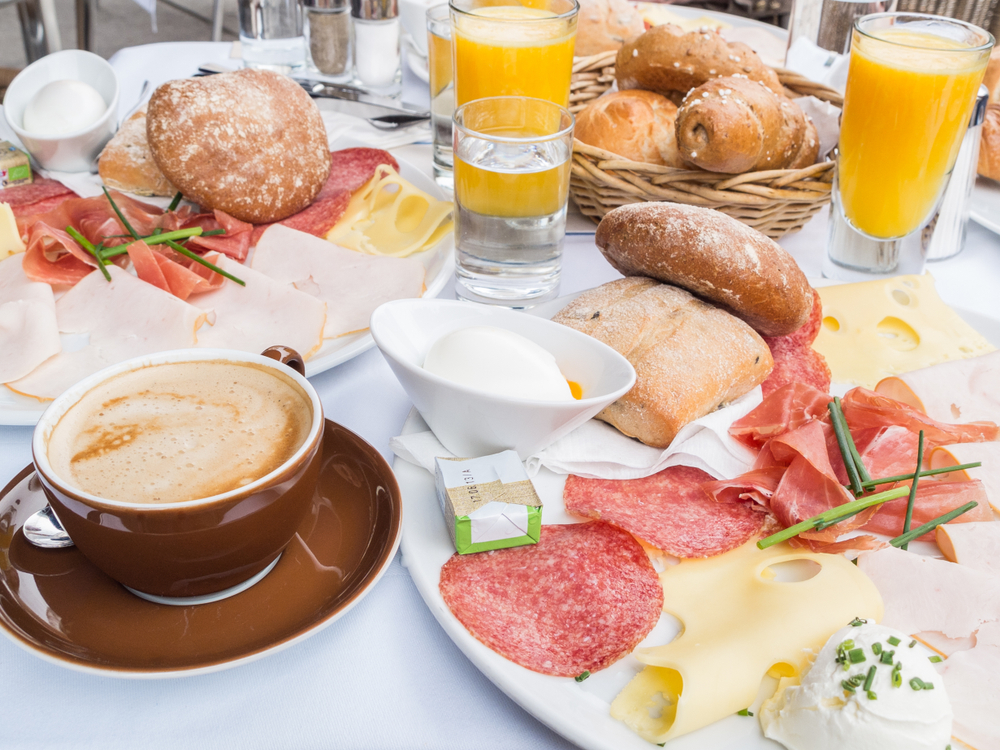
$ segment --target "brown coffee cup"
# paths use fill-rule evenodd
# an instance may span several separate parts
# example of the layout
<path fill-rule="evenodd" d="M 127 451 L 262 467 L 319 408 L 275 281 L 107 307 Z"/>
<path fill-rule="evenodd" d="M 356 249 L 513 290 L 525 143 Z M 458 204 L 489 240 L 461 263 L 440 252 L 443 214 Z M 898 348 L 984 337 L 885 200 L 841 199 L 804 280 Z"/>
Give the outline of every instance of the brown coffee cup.
<path fill-rule="evenodd" d="M 295 365 L 302 367 L 301 358 L 288 349 L 276 348 L 261 356 L 228 350 L 194 349 L 158 353 L 111 366 L 77 383 L 54 400 L 37 424 L 31 443 L 35 469 L 52 508 L 80 551 L 98 568 L 132 590 L 157 597 L 200 597 L 229 589 L 253 578 L 274 562 L 291 540 L 312 503 L 322 458 L 323 412 L 319 396 Z M 250 483 L 208 496 L 178 502 L 111 500 L 83 490 L 54 470 L 49 458 L 49 441 L 60 420 L 87 394 L 113 378 L 157 365 L 196 363 L 260 369 L 298 387 L 309 406 L 308 433 L 293 454 L 278 467 Z"/>

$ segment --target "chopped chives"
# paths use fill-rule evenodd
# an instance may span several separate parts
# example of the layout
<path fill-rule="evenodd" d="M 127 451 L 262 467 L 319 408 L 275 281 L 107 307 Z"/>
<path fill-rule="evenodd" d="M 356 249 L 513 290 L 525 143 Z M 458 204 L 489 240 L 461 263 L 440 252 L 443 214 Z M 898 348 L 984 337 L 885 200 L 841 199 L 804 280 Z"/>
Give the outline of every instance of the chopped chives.
<path fill-rule="evenodd" d="M 926 690 L 933 690 L 934 688 L 934 684 L 929 682 L 924 682 L 923 685 L 923 689 Z"/>
<path fill-rule="evenodd" d="M 739 716 L 751 716 L 751 718 L 754 714 L 747 708 L 748 709 L 743 709 L 737 712 Z"/>
<path fill-rule="evenodd" d="M 585 670 L 574 678 L 576 682 L 580 683 L 587 679 L 591 674 L 589 670 Z"/>
<path fill-rule="evenodd" d="M 883 653 L 881 643 L 877 642 L 872 645 L 872 649 L 873 653 L 877 656 Z"/>
<path fill-rule="evenodd" d="M 891 681 L 892 687 L 896 688 L 901 687 L 902 683 L 902 679 L 900 671 L 893 670 L 891 677 Z"/>
<path fill-rule="evenodd" d="M 870 700 L 877 700 L 877 695 L 874 691 L 868 690 L 867 693 L 867 698 Z"/>
<path fill-rule="evenodd" d="M 917 643 L 918 642 L 914 639 L 913 641 L 912 639 L 908 646 L 909 648 L 913 648 Z"/>
<path fill-rule="evenodd" d="M 914 473 L 914 478 L 911 483 L 910 488 L 903 526 L 903 536 L 906 536 L 910 530 L 912 518 L 919 478 L 919 474 L 922 467 L 924 444 L 924 433 L 921 429 L 919 432 L 918 445 L 917 464 Z M 898 546 L 905 551 L 908 549 L 908 540 Z"/>
<path fill-rule="evenodd" d="M 849 651 L 848 654 L 849 659 L 852 664 L 857 664 L 866 661 L 866 657 L 862 648 L 856 648 Z"/>
<path fill-rule="evenodd" d="M 860 618 L 856 617 L 849 624 L 854 627 L 858 627 L 867 623 L 867 620 Z"/>
<path fill-rule="evenodd" d="M 880 662 L 884 664 L 891 665 L 893 664 L 894 655 L 894 651 L 883 651 L 880 657 Z"/>
<path fill-rule="evenodd" d="M 890 645 L 894 646 L 898 646 L 900 643 L 900 639 L 894 636 L 890 636 L 887 640 Z"/>
<path fill-rule="evenodd" d="M 918 677 L 913 677 L 909 682 L 912 689 L 915 690 L 927 689 L 926 686 L 930 683 L 925 683 Z"/>
<path fill-rule="evenodd" d="M 942 657 L 938 655 L 933 655 L 929 657 L 929 661 L 932 663 L 939 663 L 943 661 Z"/>
<path fill-rule="evenodd" d="M 876 672 L 876 665 L 872 665 L 869 669 L 865 680 L 863 686 L 863 688 L 866 692 L 870 690 L 874 680 Z"/>
<path fill-rule="evenodd" d="M 842 649 L 846 651 L 854 648 L 855 646 L 853 639 L 847 639 L 840 645 L 839 649 Z"/>
<path fill-rule="evenodd" d="M 845 691 L 853 693 L 857 690 L 854 684 L 847 680 L 843 680 L 842 683 L 842 687 Z"/>

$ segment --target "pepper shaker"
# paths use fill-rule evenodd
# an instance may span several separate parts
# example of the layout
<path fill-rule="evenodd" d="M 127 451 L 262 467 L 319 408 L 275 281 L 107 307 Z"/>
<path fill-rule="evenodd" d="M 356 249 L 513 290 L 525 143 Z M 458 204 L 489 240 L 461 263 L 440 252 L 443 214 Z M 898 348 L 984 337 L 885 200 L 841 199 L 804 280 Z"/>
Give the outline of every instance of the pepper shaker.
<path fill-rule="evenodd" d="M 305 30 L 311 66 L 319 73 L 336 81 L 346 81 L 351 79 L 353 59 L 351 44 L 351 24 L 349 0 L 303 0 L 305 15 Z"/>
<path fill-rule="evenodd" d="M 397 0 L 351 0 L 351 13 L 353 24 L 355 77 L 358 84 L 377 93 L 392 96 L 401 93 L 400 23 Z"/>
<path fill-rule="evenodd" d="M 984 86 L 980 86 L 970 122 L 938 210 L 934 217 L 923 231 L 922 238 L 927 261 L 943 260 L 957 255 L 964 248 L 970 211 L 971 194 L 975 183 L 982 127 L 988 100 L 988 89 Z"/>

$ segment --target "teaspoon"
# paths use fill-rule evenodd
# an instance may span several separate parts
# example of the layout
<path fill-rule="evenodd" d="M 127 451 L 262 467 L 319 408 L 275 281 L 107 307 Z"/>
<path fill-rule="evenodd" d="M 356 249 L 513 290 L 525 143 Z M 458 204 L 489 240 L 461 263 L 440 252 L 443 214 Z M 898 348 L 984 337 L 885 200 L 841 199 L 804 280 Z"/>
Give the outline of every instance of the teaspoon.
<path fill-rule="evenodd" d="M 74 543 L 62 526 L 51 507 L 47 505 L 29 517 L 23 526 L 22 529 L 27 540 L 36 547 L 54 549 L 74 546 Z"/>

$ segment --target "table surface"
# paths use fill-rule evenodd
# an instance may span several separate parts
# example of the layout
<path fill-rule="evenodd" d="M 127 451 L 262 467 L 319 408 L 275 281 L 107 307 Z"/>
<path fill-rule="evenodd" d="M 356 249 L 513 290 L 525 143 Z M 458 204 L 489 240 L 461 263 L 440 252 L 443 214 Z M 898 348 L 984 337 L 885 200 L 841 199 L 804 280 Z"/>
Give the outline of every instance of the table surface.
<path fill-rule="evenodd" d="M 183 748 L 436 748 L 571 748 L 570 744 L 531 717 L 484 678 L 450 641 L 423 603 L 398 556 L 382 580 L 360 604 L 335 624 L 296 646 L 250 664 L 219 673 L 171 680 L 135 681 L 80 674 L 42 661 L 0 637 L 0 679 L 4 681 L 0 748 Z M 329 417 L 366 438 L 391 462 L 388 439 L 398 433 L 412 405 L 376 348 L 312 379 Z M 996 297 L 1000 284 L 1000 238 L 972 222 L 965 251 L 955 258 L 931 265 L 941 296 L 950 303 L 991 318 L 1000 318 Z M 122 110 L 132 106 L 145 79 L 153 85 L 192 74 L 200 62 L 227 59 L 230 45 L 194 42 L 160 44 L 122 50 L 111 59 L 121 79 Z M 565 243 L 562 293 L 589 288 L 619 276 L 598 253 L 590 236 L 568 236 Z M 826 234 L 826 215 L 819 215 L 801 232 L 782 241 L 810 277 L 819 277 Z M 0 486 L 30 462 L 31 427 L 0 427 Z M 393 152 L 430 173 L 430 147 L 411 144 Z M 404 80 L 406 100 L 426 103 L 427 87 L 406 70 Z M 454 298 L 453 279 L 441 297 Z"/>

